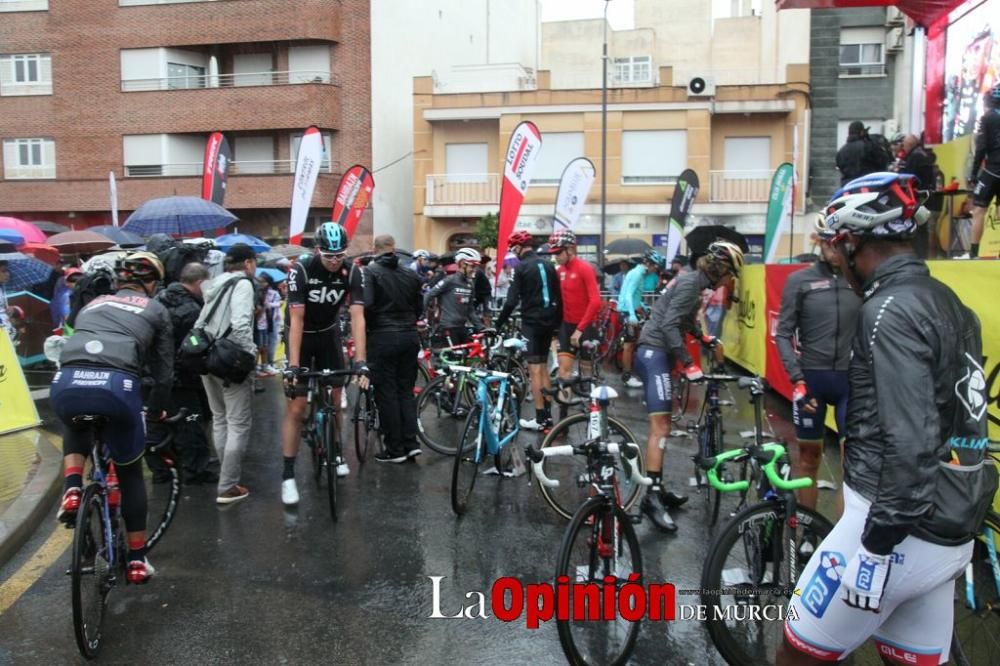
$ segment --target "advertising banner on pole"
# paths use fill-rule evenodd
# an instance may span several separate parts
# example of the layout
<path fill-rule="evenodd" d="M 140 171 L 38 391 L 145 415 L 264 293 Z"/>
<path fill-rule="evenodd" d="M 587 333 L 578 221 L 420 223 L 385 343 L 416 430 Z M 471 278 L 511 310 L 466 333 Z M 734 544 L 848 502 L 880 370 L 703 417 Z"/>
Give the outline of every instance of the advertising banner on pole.
<path fill-rule="evenodd" d="M 305 130 L 300 142 L 293 185 L 292 200 L 291 204 L 289 240 L 290 244 L 300 244 L 311 202 L 319 170 L 321 166 L 324 148 L 322 135 L 317 127 L 311 126 Z"/>
<path fill-rule="evenodd" d="M 793 202 L 792 198 L 793 190 L 794 168 L 792 164 L 786 162 L 778 166 L 772 179 L 766 216 L 766 228 L 764 254 L 764 263 L 776 263 L 781 236 L 789 231 Z"/>
<path fill-rule="evenodd" d="M 554 215 L 554 230 L 562 228 L 573 230 L 581 214 L 596 175 L 596 171 L 592 162 L 587 157 L 579 157 L 569 162 L 562 173 L 556 199 Z"/>
<path fill-rule="evenodd" d="M 538 129 L 531 121 L 523 121 L 515 128 L 511 136 L 505 156 L 504 176 L 500 197 L 497 248 L 497 257 L 506 257 L 507 239 L 513 230 L 528 187 L 535 162 L 542 146 L 542 139 Z"/>
<path fill-rule="evenodd" d="M 232 160 L 232 152 L 227 140 L 221 132 L 215 132 L 210 135 L 206 145 L 203 167 L 202 198 L 224 207 L 228 170 Z"/>
<path fill-rule="evenodd" d="M 38 425 L 40 419 L 24 375 L 6 330 L 0 328 L 0 434 L 26 429 Z"/>
<path fill-rule="evenodd" d="M 370 202 L 375 184 L 373 176 L 368 169 L 360 165 L 354 165 L 344 173 L 339 184 L 332 209 L 332 221 L 340 224 L 344 227 L 349 238 L 352 238 L 362 215 Z"/>
<path fill-rule="evenodd" d="M 699 180 L 696 172 L 690 169 L 685 169 L 678 178 L 671 201 L 671 207 L 667 225 L 667 244 L 665 258 L 668 265 L 677 254 L 684 235 L 684 229 L 687 217 L 692 207 L 699 190 Z"/>

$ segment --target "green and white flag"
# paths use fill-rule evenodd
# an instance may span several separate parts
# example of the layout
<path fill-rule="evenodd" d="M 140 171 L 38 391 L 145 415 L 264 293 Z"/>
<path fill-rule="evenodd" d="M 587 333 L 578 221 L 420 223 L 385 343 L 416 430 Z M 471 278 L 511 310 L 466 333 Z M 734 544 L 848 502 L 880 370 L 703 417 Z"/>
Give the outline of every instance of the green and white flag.
<path fill-rule="evenodd" d="M 785 162 L 778 166 L 773 177 L 769 196 L 766 217 L 766 232 L 764 242 L 764 263 L 772 263 L 776 261 L 780 241 L 783 234 L 790 231 L 790 225 L 793 203 L 793 191 L 794 169 L 793 164 Z"/>

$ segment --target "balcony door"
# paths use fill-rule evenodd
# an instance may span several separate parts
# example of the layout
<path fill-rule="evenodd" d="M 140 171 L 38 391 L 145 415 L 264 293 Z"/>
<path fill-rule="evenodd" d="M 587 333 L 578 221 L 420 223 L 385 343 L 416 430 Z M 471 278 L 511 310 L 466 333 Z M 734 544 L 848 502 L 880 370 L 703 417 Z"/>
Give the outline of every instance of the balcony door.
<path fill-rule="evenodd" d="M 252 54 L 240 54 L 234 55 L 233 65 L 234 69 L 234 86 L 259 86 L 272 84 L 273 59 L 271 53 L 254 53 Z"/>

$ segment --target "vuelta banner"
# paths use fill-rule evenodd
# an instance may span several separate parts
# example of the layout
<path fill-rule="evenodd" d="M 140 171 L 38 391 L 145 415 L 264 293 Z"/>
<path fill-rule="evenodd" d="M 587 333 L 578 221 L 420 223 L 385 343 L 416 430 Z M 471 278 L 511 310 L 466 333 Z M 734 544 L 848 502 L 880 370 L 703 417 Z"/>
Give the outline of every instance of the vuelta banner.
<path fill-rule="evenodd" d="M 371 172 L 366 168 L 360 165 L 354 165 L 347 170 L 341 178 L 332 208 L 332 220 L 344 226 L 348 237 L 352 238 L 358 224 L 371 199 L 375 184 Z"/>
<path fill-rule="evenodd" d="M 299 145 L 292 195 L 289 240 L 290 244 L 300 244 L 311 202 L 323 155 L 323 143 L 322 136 L 318 128 L 310 125 L 305 131 Z"/>
<path fill-rule="evenodd" d="M 110 207 L 113 225 L 115 228 L 119 228 L 118 205 L 118 200 L 115 174 L 112 170 L 109 174 L 110 203 Z"/>
<path fill-rule="evenodd" d="M 794 169 L 792 163 L 781 163 L 776 170 L 772 180 L 766 217 L 766 231 L 764 245 L 764 263 L 768 264 L 773 263 L 777 260 L 778 249 L 782 234 L 789 230 L 792 211 L 792 203 Z"/>
<path fill-rule="evenodd" d="M 226 183 L 229 166 L 232 160 L 232 152 L 227 140 L 221 132 L 214 132 L 209 136 L 206 146 L 203 167 L 202 198 L 213 202 L 221 206 L 224 205 L 224 199 L 226 191 Z"/>
<path fill-rule="evenodd" d="M 530 182 L 532 170 L 542 145 L 541 133 L 531 121 L 523 121 L 515 128 L 511 136 L 505 157 L 504 176 L 500 199 L 497 246 L 497 257 L 506 256 L 508 238 L 514 228 L 518 214 L 524 200 L 524 196 Z"/>
<path fill-rule="evenodd" d="M 699 180 L 695 171 L 686 168 L 680 175 L 675 186 L 671 203 L 670 215 L 668 219 L 667 230 L 667 243 L 665 259 L 668 265 L 677 254 L 682 238 L 687 216 L 699 191 Z"/>
<path fill-rule="evenodd" d="M 40 420 L 28 386 L 7 332 L 0 327 L 0 434 L 36 427 Z"/>
<path fill-rule="evenodd" d="M 592 162 L 587 157 L 579 157 L 569 162 L 565 168 L 562 174 L 555 204 L 554 219 L 554 230 L 562 228 L 572 230 L 578 221 L 581 214 L 596 175 L 596 171 Z"/>
<path fill-rule="evenodd" d="M 726 356 L 743 367 L 758 375 L 765 376 L 767 368 L 766 340 L 767 334 L 765 272 L 766 267 L 759 264 L 744 266 L 739 282 L 739 303 L 734 304 L 723 321 L 723 339 Z"/>

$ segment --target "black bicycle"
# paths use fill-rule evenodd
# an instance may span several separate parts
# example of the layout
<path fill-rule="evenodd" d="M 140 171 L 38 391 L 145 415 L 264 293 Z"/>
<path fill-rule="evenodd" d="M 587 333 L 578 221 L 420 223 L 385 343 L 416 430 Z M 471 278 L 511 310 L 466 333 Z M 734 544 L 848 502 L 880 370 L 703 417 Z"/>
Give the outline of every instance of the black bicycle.
<path fill-rule="evenodd" d="M 561 482 L 546 476 L 544 462 L 560 456 L 582 456 L 586 457 L 588 481 L 593 494 L 579 506 L 566 529 L 559 552 L 555 579 L 570 582 L 574 595 L 587 588 L 599 589 L 605 604 L 612 597 L 617 609 L 622 586 L 630 581 L 641 584 L 643 571 L 640 547 L 632 522 L 621 502 L 622 495 L 618 480 L 618 472 L 623 466 L 633 487 L 651 484 L 651 479 L 642 476 L 638 464 L 639 448 L 633 443 L 618 444 L 596 437 L 578 444 L 567 444 L 537 450 L 530 446 L 525 450 L 536 476 L 544 488 L 557 488 Z M 639 621 L 629 621 L 619 616 L 607 621 L 594 618 L 557 620 L 557 625 L 561 647 L 570 663 L 576 665 L 618 665 L 626 663 L 634 648 L 640 625 Z"/>
<path fill-rule="evenodd" d="M 381 424 L 378 410 L 374 395 L 374 389 L 370 384 L 367 389 L 359 389 L 351 418 L 354 434 L 355 451 L 360 464 L 365 463 L 372 449 L 380 449 L 382 440 Z"/>
<path fill-rule="evenodd" d="M 90 481 L 83 492 L 76 518 L 70 570 L 73 622 L 76 641 L 81 654 L 88 659 L 96 658 L 100 650 L 102 635 L 101 630 L 108 597 L 112 589 L 121 581 L 127 582 L 126 572 L 128 551 L 126 540 L 126 531 L 120 509 L 121 496 L 114 464 L 105 445 L 104 432 L 109 422 L 106 416 L 95 415 L 80 415 L 73 418 L 74 425 L 89 427 L 92 441 Z M 180 494 L 180 478 L 171 458 L 169 466 L 172 470 L 171 499 L 158 525 L 147 540 L 146 547 L 151 548 L 159 542 L 175 516 Z M 161 455 L 168 450 L 173 437 L 173 426 L 187 415 L 183 410 L 164 422 L 168 426 L 167 435 L 155 448 Z"/>

